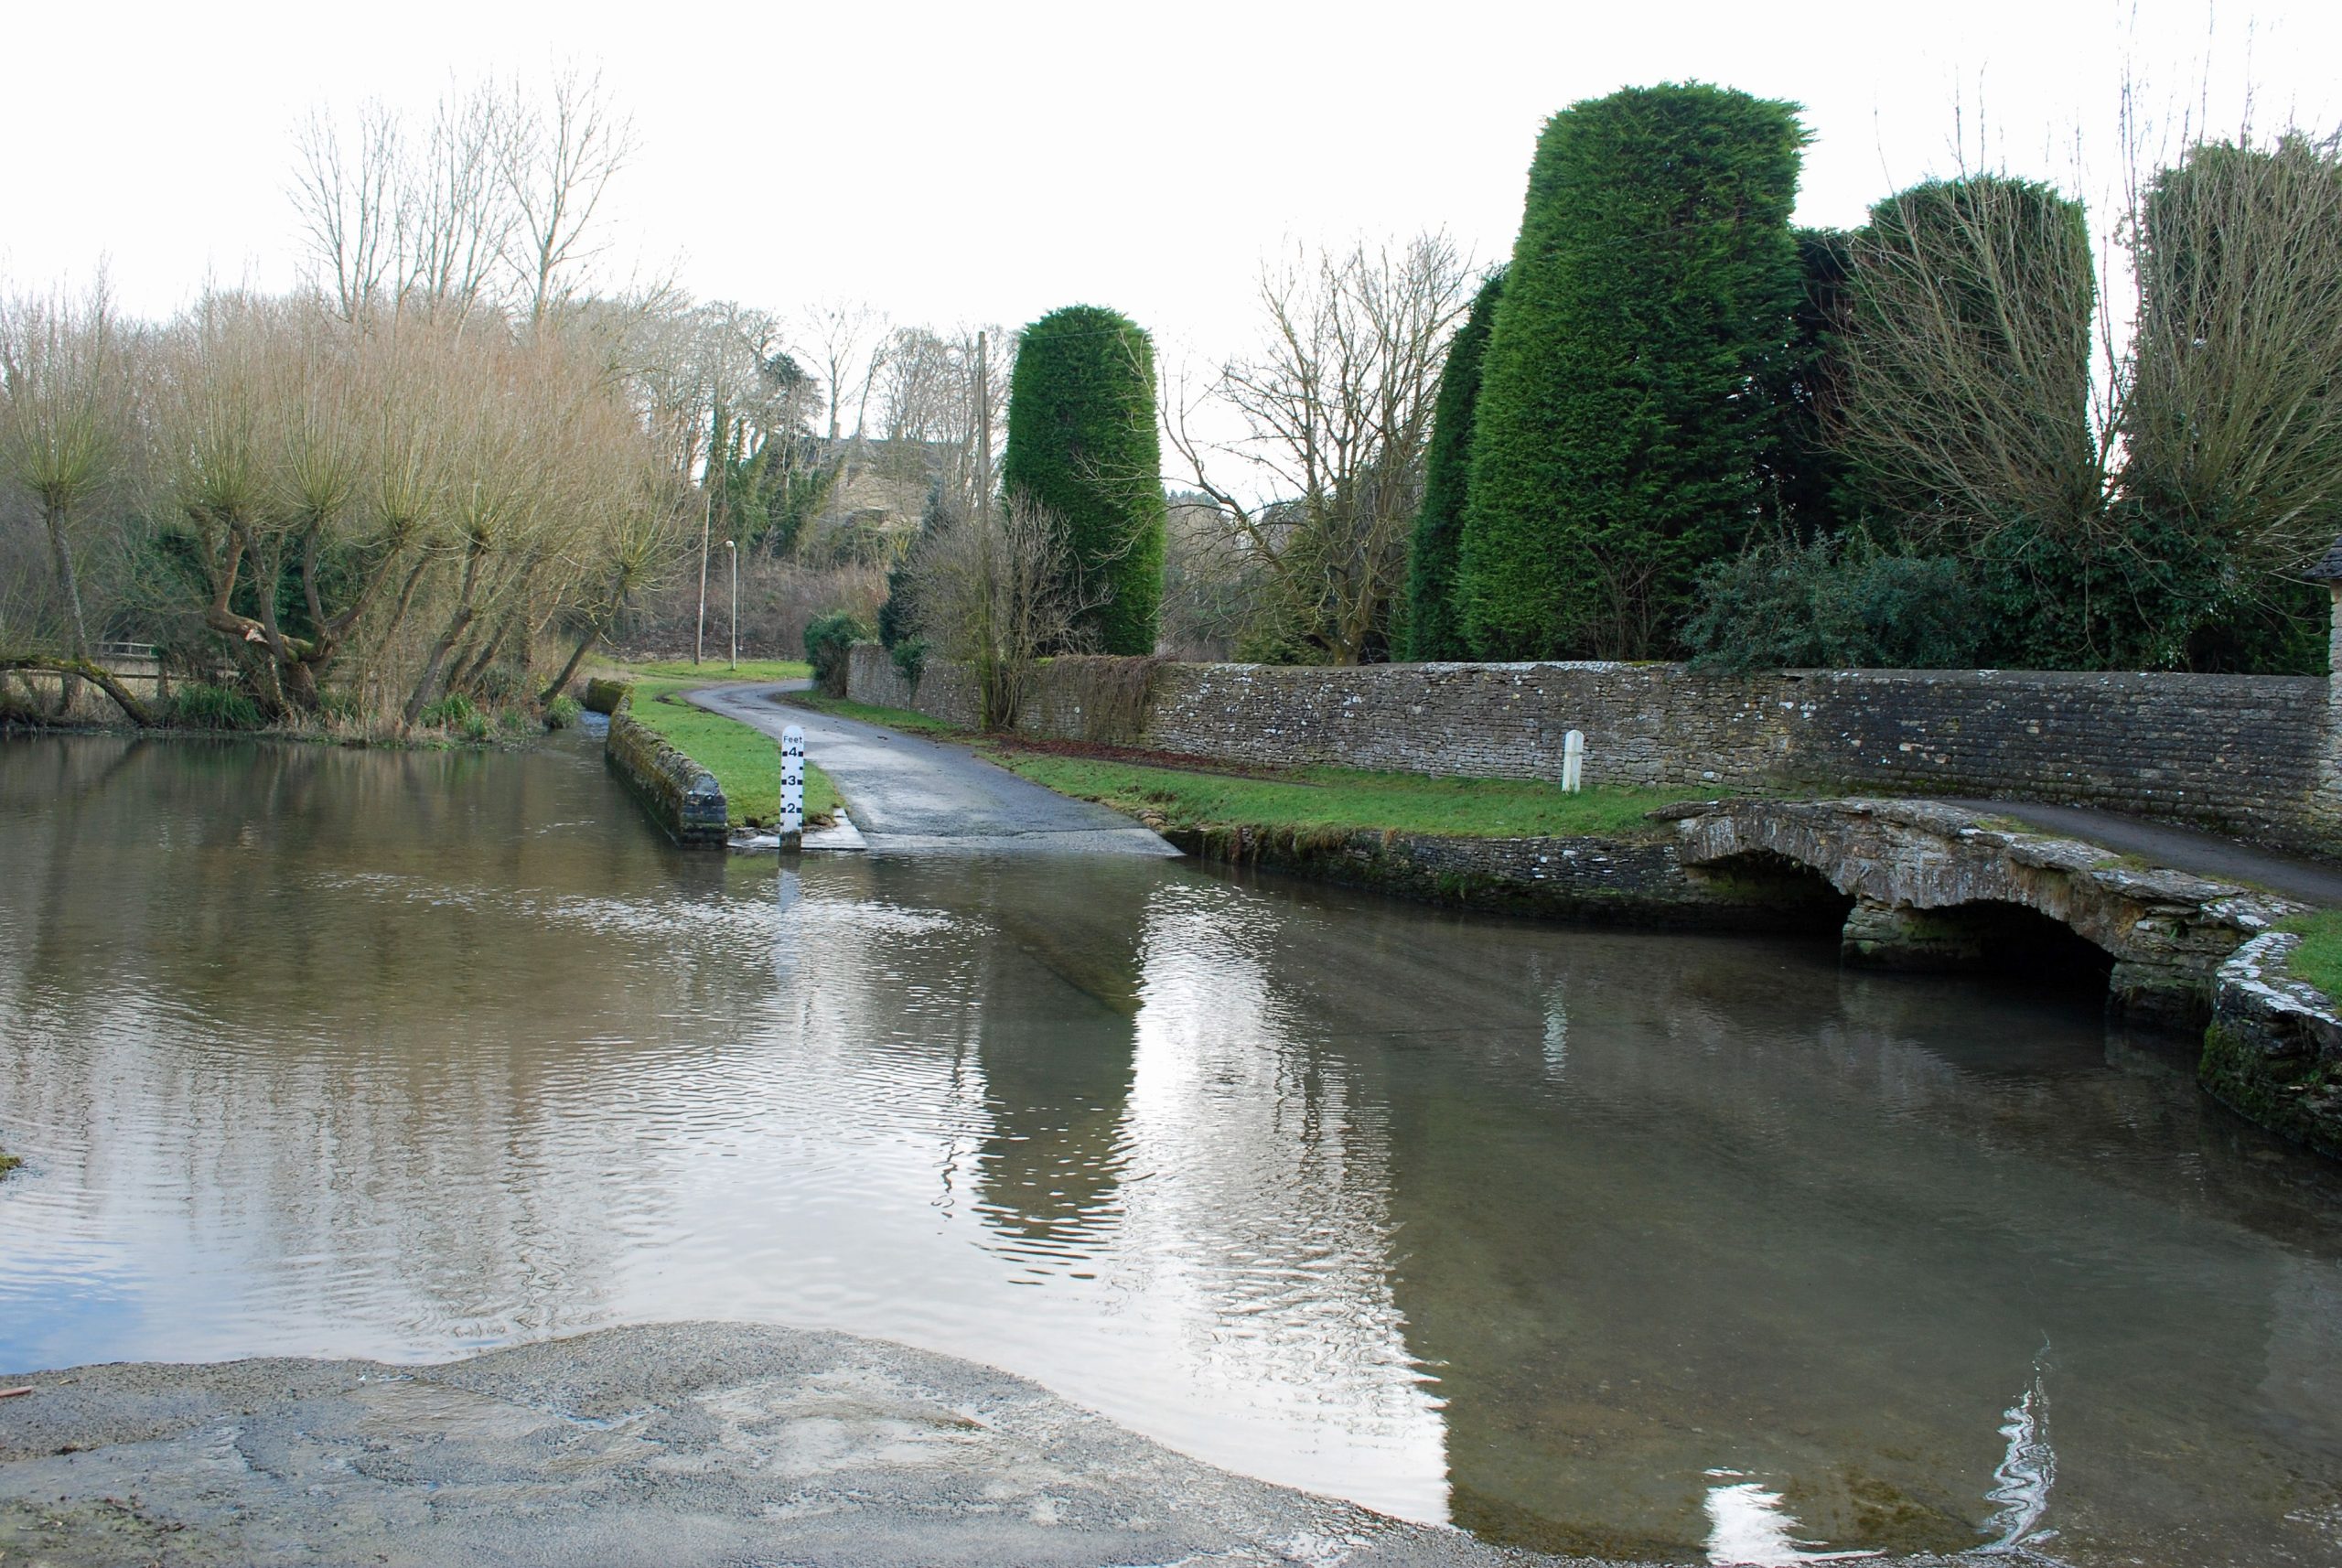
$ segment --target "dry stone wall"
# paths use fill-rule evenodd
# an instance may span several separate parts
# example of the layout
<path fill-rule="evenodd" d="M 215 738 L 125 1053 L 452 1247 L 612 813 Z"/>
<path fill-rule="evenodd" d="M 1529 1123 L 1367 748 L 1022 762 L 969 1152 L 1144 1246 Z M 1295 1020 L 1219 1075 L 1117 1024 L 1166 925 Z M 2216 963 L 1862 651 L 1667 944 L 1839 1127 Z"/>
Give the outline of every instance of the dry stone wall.
<path fill-rule="evenodd" d="M 929 660 L 916 686 L 900 673 L 886 650 L 876 642 L 855 643 L 849 650 L 847 696 L 852 702 L 920 712 L 962 727 L 975 728 L 982 718 L 975 682 L 967 666 L 940 660 Z"/>
<path fill-rule="evenodd" d="M 1585 732 L 1588 783 L 1632 783 L 1694 791 L 1797 787 L 2073 801 L 2199 823 L 2276 843 L 2342 848 L 2342 791 L 2328 763 L 2328 683 L 2314 678 L 1976 671 L 1802 671 L 1732 677 L 1665 663 L 1408 664 L 1342 669 L 1167 663 L 1157 669 L 1144 725 L 1117 740 L 1156 749 L 1273 765 L 1315 763 L 1442 775 L 1558 778 L 1566 731 Z M 915 709 L 966 725 L 976 717 L 966 671 L 934 660 L 914 691 L 875 645 L 854 650 L 849 692 L 856 700 Z M 1079 690 L 1044 667 L 1026 702 L 1023 728 L 1037 736 L 1078 740 L 1090 733 Z"/>

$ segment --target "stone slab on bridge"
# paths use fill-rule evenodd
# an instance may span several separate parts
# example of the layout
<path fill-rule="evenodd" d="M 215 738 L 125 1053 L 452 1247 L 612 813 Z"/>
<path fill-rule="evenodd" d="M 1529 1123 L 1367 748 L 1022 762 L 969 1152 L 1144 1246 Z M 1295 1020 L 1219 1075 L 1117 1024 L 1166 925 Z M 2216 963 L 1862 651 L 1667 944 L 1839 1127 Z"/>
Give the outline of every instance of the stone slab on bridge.
<path fill-rule="evenodd" d="M 2199 1026 L 2210 1014 L 2219 968 L 2241 945 L 2304 907 L 2272 894 L 2176 870 L 2139 865 L 2098 844 L 2033 832 L 1968 808 L 1923 800 L 1852 798 L 1819 800 L 1738 800 L 1685 803 L 1660 813 L 1676 823 L 1680 862 L 1689 870 L 1722 874 L 1740 867 L 1803 868 L 1854 900 L 1841 941 L 1847 961 L 1886 967 L 1951 969 L 1991 961 L 2012 933 L 2011 911 L 2027 910 L 2066 928 L 2111 959 L 2110 1000 L 2126 1015 Z"/>

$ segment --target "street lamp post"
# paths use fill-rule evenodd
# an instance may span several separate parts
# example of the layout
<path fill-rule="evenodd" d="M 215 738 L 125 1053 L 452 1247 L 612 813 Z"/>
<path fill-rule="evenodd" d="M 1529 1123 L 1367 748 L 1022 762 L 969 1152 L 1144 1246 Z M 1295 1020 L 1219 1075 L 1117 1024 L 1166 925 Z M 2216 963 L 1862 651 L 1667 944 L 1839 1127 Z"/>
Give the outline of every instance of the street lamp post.
<path fill-rule="evenodd" d="M 736 541 L 727 539 L 726 545 L 731 569 L 731 607 L 730 664 L 736 671 L 738 661 L 738 557 Z"/>

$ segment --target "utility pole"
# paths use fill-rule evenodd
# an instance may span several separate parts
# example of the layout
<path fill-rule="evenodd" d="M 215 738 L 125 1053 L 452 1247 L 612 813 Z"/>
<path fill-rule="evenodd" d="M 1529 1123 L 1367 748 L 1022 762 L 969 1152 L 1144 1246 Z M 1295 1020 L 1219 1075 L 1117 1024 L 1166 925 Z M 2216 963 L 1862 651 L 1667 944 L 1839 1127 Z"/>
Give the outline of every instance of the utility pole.
<path fill-rule="evenodd" d="M 736 540 L 727 539 L 726 545 L 731 569 L 731 597 L 730 666 L 736 671 L 738 664 L 738 608 L 737 602 L 738 582 L 738 554 Z"/>
<path fill-rule="evenodd" d="M 992 446 L 986 332 L 980 329 L 977 338 L 975 369 L 976 372 L 977 516 L 980 522 L 988 522 L 991 501 Z"/>

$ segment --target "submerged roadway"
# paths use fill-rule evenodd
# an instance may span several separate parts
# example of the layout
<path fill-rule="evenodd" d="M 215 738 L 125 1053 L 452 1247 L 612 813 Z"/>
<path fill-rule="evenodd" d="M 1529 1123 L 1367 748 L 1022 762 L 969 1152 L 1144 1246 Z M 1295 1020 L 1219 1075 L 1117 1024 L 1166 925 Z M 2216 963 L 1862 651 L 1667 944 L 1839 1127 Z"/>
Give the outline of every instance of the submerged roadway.
<path fill-rule="evenodd" d="M 804 730 L 808 758 L 830 776 L 846 800 L 854 824 L 873 851 L 919 850 L 989 853 L 1031 852 L 1177 855 L 1180 852 L 1154 832 L 1108 807 L 1069 799 L 1002 768 L 962 747 L 780 703 L 782 693 L 807 689 L 808 682 L 720 685 L 691 692 L 688 701 L 777 738 L 792 723 Z"/>

